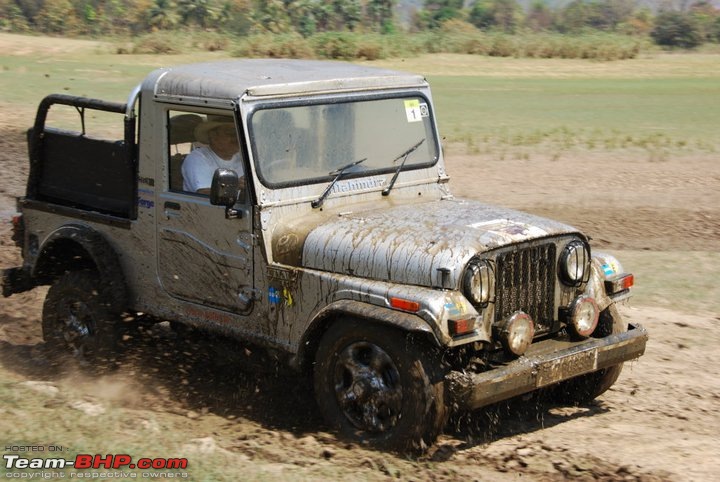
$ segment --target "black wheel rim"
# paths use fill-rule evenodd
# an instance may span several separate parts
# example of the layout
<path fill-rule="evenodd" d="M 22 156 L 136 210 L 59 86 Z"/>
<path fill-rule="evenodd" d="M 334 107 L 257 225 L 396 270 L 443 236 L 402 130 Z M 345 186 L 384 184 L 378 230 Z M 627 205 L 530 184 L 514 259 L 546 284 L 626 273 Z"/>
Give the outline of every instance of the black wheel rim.
<path fill-rule="evenodd" d="M 399 371 L 391 358 L 383 349 L 369 342 L 356 342 L 349 345 L 339 353 L 335 364 L 334 377 L 334 390 L 340 408 L 348 420 L 357 428 L 368 432 L 379 433 L 387 431 L 396 425 L 400 417 L 402 405 L 402 389 Z"/>
<path fill-rule="evenodd" d="M 72 301 L 63 305 L 59 311 L 60 317 L 58 325 L 57 323 L 58 334 L 72 352 L 76 358 L 82 359 L 92 352 L 92 346 L 94 342 L 95 328 L 96 324 L 92 311 L 84 301 Z"/>

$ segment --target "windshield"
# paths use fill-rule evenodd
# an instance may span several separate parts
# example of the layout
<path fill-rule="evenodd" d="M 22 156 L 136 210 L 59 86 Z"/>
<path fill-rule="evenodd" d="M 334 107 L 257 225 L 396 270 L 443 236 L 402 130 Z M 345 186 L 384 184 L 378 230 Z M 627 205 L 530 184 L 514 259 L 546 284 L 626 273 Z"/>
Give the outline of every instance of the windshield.
<path fill-rule="evenodd" d="M 421 140 L 426 140 L 407 159 L 402 169 L 406 170 L 433 165 L 438 160 L 438 149 L 427 102 L 422 96 L 391 98 L 273 108 L 255 110 L 250 119 L 250 132 L 253 142 L 253 153 L 259 176 L 267 186 L 279 187 L 331 180 L 340 168 L 362 160 L 344 173 L 345 178 L 393 172 L 398 169 L 398 157 Z"/>

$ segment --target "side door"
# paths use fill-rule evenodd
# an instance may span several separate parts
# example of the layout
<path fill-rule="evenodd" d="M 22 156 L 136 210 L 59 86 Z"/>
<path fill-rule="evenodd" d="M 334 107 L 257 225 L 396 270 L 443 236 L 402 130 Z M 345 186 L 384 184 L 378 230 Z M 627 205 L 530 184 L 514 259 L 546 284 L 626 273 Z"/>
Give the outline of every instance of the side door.
<path fill-rule="evenodd" d="M 198 126 L 219 115 L 232 118 L 232 112 L 196 112 L 169 110 L 166 117 L 168 147 L 165 160 L 166 175 L 158 177 L 164 179 L 162 188 L 157 189 L 157 211 L 158 245 L 157 270 L 161 285 L 172 297 L 191 302 L 240 314 L 248 314 L 252 311 L 253 269 L 252 210 L 245 193 L 236 206 L 240 213 L 238 219 L 226 219 L 224 207 L 210 205 L 209 195 L 186 191 L 183 186 L 182 165 L 192 150 L 210 146 L 199 144 L 197 137 Z"/>

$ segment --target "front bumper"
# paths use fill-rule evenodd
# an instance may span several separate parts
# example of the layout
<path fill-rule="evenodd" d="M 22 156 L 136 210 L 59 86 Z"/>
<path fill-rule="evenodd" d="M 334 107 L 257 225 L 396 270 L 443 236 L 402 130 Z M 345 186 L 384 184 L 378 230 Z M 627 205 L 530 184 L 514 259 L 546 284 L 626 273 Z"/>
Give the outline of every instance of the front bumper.
<path fill-rule="evenodd" d="M 639 324 L 630 324 L 628 331 L 598 339 L 590 339 L 578 342 L 550 339 L 535 343 L 530 347 L 524 356 L 505 365 L 482 373 L 463 373 L 455 371 L 446 376 L 446 383 L 450 405 L 462 410 L 472 410 L 560 382 L 581 375 L 619 364 L 639 357 L 644 353 L 648 337 L 647 331 Z"/>

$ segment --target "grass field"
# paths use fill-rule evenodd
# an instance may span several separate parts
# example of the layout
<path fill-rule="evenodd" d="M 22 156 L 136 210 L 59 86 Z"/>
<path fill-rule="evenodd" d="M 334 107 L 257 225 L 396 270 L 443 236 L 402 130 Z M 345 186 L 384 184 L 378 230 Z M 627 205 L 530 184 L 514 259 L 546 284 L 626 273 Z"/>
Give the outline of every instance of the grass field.
<path fill-rule="evenodd" d="M 709 54 L 657 54 L 636 59 L 612 62 L 553 59 L 519 59 L 447 54 L 378 61 L 369 64 L 417 72 L 426 76 L 432 85 L 441 132 L 447 141 L 465 143 L 470 153 L 491 152 L 509 147 L 525 148 L 540 146 L 563 150 L 578 147 L 593 150 L 637 148 L 714 152 L 720 147 L 717 131 L 720 126 L 720 56 Z M 227 57 L 223 52 L 200 52 L 181 55 L 116 55 L 113 44 L 57 39 L 57 49 L 49 50 L 36 38 L 0 34 L 21 45 L 0 55 L 0 102 L 6 106 L 32 112 L 41 98 L 49 92 L 62 92 L 124 102 L 130 89 L 152 69 L 161 66 Z"/>
<path fill-rule="evenodd" d="M 618 251 L 614 253 L 620 260 L 636 274 L 636 285 L 634 291 L 632 304 L 636 305 L 661 307 L 680 311 L 701 312 L 720 314 L 720 287 L 717 282 L 717 274 L 720 270 L 720 252 L 697 252 Z"/>
<path fill-rule="evenodd" d="M 720 121 L 720 82 L 715 78 L 648 79 L 602 79 L 584 78 L 562 79 L 505 79 L 474 77 L 439 77 L 430 77 L 438 104 L 439 117 L 447 134 L 463 139 L 471 136 L 514 144 L 535 144 L 546 140 L 566 140 L 570 143 L 582 143 L 589 147 L 595 142 L 598 148 L 614 148 L 640 145 L 651 142 L 681 147 L 688 145 L 707 148 L 714 143 Z"/>
<path fill-rule="evenodd" d="M 572 149 L 607 151 L 640 148 L 661 159 L 669 153 L 716 153 L 720 147 L 720 55 L 709 53 L 674 54 L 652 53 L 630 60 L 607 62 L 587 60 L 501 58 L 453 54 L 440 54 L 372 62 L 368 64 L 420 73 L 428 78 L 433 88 L 441 133 L 452 150 L 458 145 L 470 154 L 484 154 L 501 159 L 505 157 L 531 158 L 541 151 L 557 156 Z M 102 42 L 22 36 L 0 33 L 0 40 L 6 47 L 0 57 L 0 107 L 17 111 L 20 127 L 29 126 L 38 102 L 48 93 L 58 92 L 123 102 L 132 88 L 152 69 L 162 66 L 230 57 L 228 53 L 199 51 L 180 55 L 118 55 L 116 44 Z"/>
<path fill-rule="evenodd" d="M 663 148 L 675 151 L 692 150 L 715 152 L 719 145 L 717 131 L 720 124 L 720 59 L 717 55 L 689 54 L 656 54 L 652 57 L 616 62 L 604 62 L 577 60 L 505 59 L 456 55 L 413 59 L 399 63 L 386 61 L 381 64 L 424 73 L 432 84 L 442 131 L 448 140 L 465 142 L 474 151 L 505 146 L 553 145 L 562 149 L 581 147 L 588 149 Z"/>

